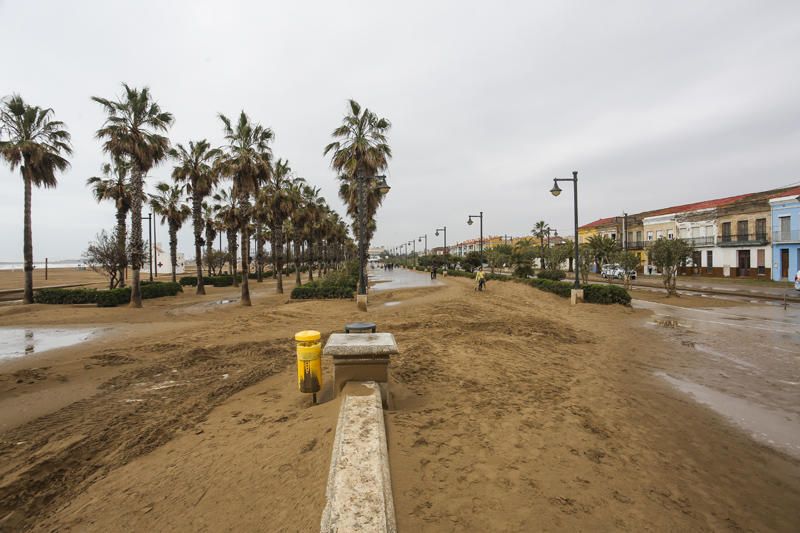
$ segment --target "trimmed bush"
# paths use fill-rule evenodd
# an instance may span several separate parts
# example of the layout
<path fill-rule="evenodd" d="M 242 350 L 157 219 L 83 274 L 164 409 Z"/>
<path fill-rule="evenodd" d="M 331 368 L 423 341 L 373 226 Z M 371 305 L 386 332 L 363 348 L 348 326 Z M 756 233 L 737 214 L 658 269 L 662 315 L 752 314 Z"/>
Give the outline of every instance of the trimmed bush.
<path fill-rule="evenodd" d="M 358 271 L 348 267 L 347 269 L 338 271 L 331 271 L 322 279 L 307 283 L 293 289 L 290 298 L 293 299 L 351 299 L 356 290 Z"/>
<path fill-rule="evenodd" d="M 614 285 L 590 284 L 584 286 L 584 302 L 603 304 L 615 304 L 630 305 L 631 297 L 629 293 L 622 286 Z"/>
<path fill-rule="evenodd" d="M 541 279 L 547 279 L 556 281 L 560 281 L 566 278 L 566 272 L 559 270 L 541 270 L 537 273 L 537 277 Z"/>
<path fill-rule="evenodd" d="M 96 289 L 78 288 L 44 288 L 34 291 L 34 302 L 45 304 L 83 304 L 96 303 L 97 299 L 97 293 L 106 291 L 97 291 Z"/>
<path fill-rule="evenodd" d="M 519 278 L 525 279 L 534 274 L 533 268 L 528 265 L 518 265 L 513 272 L 513 276 Z"/>
<path fill-rule="evenodd" d="M 535 278 L 526 280 L 526 283 L 538 289 L 556 294 L 562 297 L 569 297 L 571 293 L 571 289 L 573 288 L 573 284 L 566 282 Z"/>
<path fill-rule="evenodd" d="M 130 302 L 130 287 L 125 287 L 108 290 L 101 290 L 81 288 L 40 289 L 34 292 L 34 302 L 46 304 L 89 304 L 93 303 L 101 307 L 112 307 Z M 164 296 L 174 296 L 183 290 L 179 283 L 165 282 L 141 282 L 142 299 L 156 298 Z"/>

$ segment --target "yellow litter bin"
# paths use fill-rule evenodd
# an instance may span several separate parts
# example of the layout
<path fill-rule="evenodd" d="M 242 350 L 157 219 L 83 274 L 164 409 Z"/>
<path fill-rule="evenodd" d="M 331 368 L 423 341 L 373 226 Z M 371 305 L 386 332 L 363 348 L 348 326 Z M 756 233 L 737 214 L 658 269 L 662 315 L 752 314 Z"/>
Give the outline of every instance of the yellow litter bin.
<path fill-rule="evenodd" d="M 299 391 L 303 393 L 312 393 L 314 402 L 316 403 L 316 393 L 320 391 L 322 384 L 322 376 L 320 332 L 312 330 L 305 330 L 295 334 L 297 357 L 298 383 Z"/>

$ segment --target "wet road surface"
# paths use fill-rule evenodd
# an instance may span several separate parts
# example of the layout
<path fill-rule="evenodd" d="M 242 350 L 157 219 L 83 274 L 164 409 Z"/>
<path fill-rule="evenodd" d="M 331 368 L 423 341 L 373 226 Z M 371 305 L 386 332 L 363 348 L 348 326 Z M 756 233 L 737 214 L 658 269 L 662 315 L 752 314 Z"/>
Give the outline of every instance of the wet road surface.
<path fill-rule="evenodd" d="M 691 359 L 676 358 L 676 367 L 655 373 L 671 385 L 718 412 L 761 442 L 800 458 L 800 306 L 791 305 L 785 310 L 782 304 L 761 302 L 730 307 L 698 308 L 680 307 L 680 301 L 676 299 L 675 305 L 634 300 L 633 307 L 654 310 L 648 326 L 662 330 L 680 349 L 691 355 Z"/>
<path fill-rule="evenodd" d="M 57 348 L 73 345 L 88 340 L 97 329 L 35 328 L 5 327 L 0 329 L 0 361 L 38 353 Z"/>
<path fill-rule="evenodd" d="M 369 268 L 368 273 L 371 284 L 371 290 L 377 292 L 389 290 L 425 287 L 432 287 L 442 285 L 442 281 L 430 279 L 430 273 L 407 269 L 396 268 L 392 271 L 381 268 Z"/>

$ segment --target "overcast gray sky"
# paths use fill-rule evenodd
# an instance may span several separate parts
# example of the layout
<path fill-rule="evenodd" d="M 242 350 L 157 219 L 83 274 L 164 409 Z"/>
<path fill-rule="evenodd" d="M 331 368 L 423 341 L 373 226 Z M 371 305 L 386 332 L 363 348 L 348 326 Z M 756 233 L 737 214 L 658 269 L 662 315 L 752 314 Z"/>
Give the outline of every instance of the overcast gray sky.
<path fill-rule="evenodd" d="M 346 99 L 353 98 L 393 122 L 390 139 L 394 154 L 388 173 L 392 190 L 379 214 L 375 244 L 393 246 L 428 232 L 430 247 L 442 243 L 432 235 L 436 226 L 447 225 L 449 242 L 478 236 L 478 225 L 466 226 L 466 215 L 484 211 L 486 234 L 527 234 L 535 221 L 543 218 L 563 234 L 572 232 L 572 191 L 555 198 L 548 193 L 554 177 L 580 171 L 580 221 L 797 183 L 800 171 L 800 1 L 552 2 L 379 2 L 62 1 L 0 0 L 0 50 L 4 50 L 0 95 L 19 93 L 30 103 L 53 108 L 72 133 L 75 154 L 57 189 L 33 191 L 34 250 L 35 260 L 77 258 L 97 231 L 113 226 L 113 205 L 96 205 L 84 183 L 105 160 L 94 134 L 103 121 L 102 109 L 89 96 L 118 96 L 121 82 L 149 87 L 163 108 L 176 115 L 170 137 L 175 143 L 205 138 L 218 145 L 222 140 L 218 111 L 231 116 L 241 109 L 276 132 L 274 155 L 289 159 L 296 172 L 321 188 L 328 201 L 343 213 L 334 175 L 321 151 L 346 110 Z M 0 261 L 22 259 L 22 180 L 3 163 L 0 167 Z M 192 256 L 188 226 L 179 236 L 179 249 Z M 153 170 L 151 184 L 170 175 L 168 163 Z"/>

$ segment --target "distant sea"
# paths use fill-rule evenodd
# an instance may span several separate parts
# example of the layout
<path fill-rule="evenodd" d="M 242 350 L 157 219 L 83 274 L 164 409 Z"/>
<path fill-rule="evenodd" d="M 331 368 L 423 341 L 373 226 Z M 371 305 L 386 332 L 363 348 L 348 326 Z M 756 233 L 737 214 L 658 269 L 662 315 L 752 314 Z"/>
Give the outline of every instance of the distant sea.
<path fill-rule="evenodd" d="M 48 261 L 48 269 L 65 268 L 70 268 L 74 269 L 80 266 L 83 267 L 86 265 L 84 261 L 78 260 L 63 260 L 59 261 Z M 0 262 L 0 270 L 23 270 L 24 262 Z M 41 262 L 33 262 L 36 270 L 45 268 L 45 264 L 42 260 Z"/>

